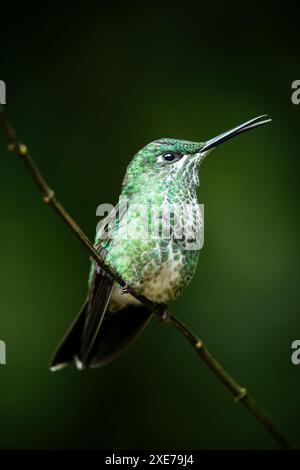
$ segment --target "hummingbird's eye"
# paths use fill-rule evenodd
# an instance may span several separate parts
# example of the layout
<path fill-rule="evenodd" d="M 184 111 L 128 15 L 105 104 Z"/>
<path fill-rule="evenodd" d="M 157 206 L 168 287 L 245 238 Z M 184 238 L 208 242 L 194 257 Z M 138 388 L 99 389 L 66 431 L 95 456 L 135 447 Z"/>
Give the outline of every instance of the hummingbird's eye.
<path fill-rule="evenodd" d="M 159 157 L 159 160 L 164 162 L 167 163 L 174 163 L 181 159 L 182 155 L 179 153 L 167 152 L 163 154 Z"/>

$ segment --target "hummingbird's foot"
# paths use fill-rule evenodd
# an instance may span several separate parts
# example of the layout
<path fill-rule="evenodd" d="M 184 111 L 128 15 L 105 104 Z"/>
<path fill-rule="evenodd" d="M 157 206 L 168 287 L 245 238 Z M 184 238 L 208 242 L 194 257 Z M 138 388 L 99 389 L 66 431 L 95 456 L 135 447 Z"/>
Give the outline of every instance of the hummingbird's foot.
<path fill-rule="evenodd" d="M 120 291 L 121 295 L 129 294 L 133 291 L 133 287 L 129 282 L 128 284 L 126 283 L 125 285 L 120 287 Z"/>

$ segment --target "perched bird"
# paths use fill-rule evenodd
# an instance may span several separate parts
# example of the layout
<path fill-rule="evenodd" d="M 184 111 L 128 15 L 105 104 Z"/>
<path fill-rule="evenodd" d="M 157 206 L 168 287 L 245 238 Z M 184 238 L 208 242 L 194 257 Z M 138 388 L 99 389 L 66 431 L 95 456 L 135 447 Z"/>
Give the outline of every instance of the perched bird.
<path fill-rule="evenodd" d="M 201 163 L 209 152 L 220 144 L 233 137 L 271 121 L 263 115 L 244 123 L 205 142 L 193 142 L 168 138 L 163 138 L 149 143 L 136 154 L 129 165 L 124 179 L 119 204 L 107 217 L 96 235 L 95 246 L 111 268 L 121 276 L 125 283 L 138 293 L 157 303 L 165 303 L 179 295 L 192 278 L 197 264 L 200 247 L 201 232 L 203 224 L 201 212 L 197 199 L 196 189 L 199 183 L 198 170 Z M 59 346 L 51 362 L 51 370 L 57 370 L 74 360 L 79 369 L 101 366 L 109 362 L 120 354 L 137 336 L 143 329 L 151 318 L 152 312 L 124 289 L 92 261 L 87 298 L 80 312 Z"/>

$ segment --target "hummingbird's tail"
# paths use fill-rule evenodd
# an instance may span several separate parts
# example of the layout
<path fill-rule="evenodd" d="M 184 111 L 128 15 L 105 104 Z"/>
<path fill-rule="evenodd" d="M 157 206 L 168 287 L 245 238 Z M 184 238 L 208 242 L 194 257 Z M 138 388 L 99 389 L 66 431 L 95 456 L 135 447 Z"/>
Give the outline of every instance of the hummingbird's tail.
<path fill-rule="evenodd" d="M 144 306 L 129 305 L 115 313 L 109 313 L 102 323 L 100 332 L 94 346 L 89 360 L 88 367 L 93 368 L 105 365 L 119 356 L 142 332 L 152 317 L 152 313 Z"/>
<path fill-rule="evenodd" d="M 78 369 L 83 369 L 89 367 L 98 367 L 106 364 L 118 356 L 138 335 L 144 328 L 150 319 L 152 314 L 144 305 L 130 305 L 114 313 L 109 312 L 109 303 L 114 286 L 114 281 L 103 272 L 97 272 L 94 277 L 88 300 L 86 301 L 78 315 L 56 350 L 50 364 L 50 370 L 55 371 L 61 369 L 70 362 L 74 360 Z"/>

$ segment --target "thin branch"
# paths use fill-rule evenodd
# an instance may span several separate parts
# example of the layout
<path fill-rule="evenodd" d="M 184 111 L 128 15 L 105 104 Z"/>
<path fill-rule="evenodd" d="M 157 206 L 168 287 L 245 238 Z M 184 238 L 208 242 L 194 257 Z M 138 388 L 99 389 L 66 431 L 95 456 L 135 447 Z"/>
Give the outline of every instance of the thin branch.
<path fill-rule="evenodd" d="M 174 316 L 169 309 L 162 305 L 153 302 L 145 297 L 134 292 L 134 290 L 130 290 L 131 294 L 150 309 L 156 316 L 166 324 L 169 324 L 176 328 L 188 341 L 193 348 L 204 362 L 213 372 L 216 376 L 229 390 L 234 396 L 236 402 L 242 403 L 273 437 L 282 448 L 287 449 L 294 449 L 294 447 L 283 433 L 274 423 L 261 407 L 257 404 L 249 394 L 246 388 L 241 387 L 228 373 L 220 364 L 208 350 L 202 341 L 183 323 Z M 5 116 L 3 108 L 0 108 L 0 125 L 9 143 L 8 148 L 21 158 L 26 168 L 40 192 L 45 203 L 50 205 L 60 216 L 83 245 L 97 264 L 103 269 L 118 283 L 122 286 L 126 286 L 124 280 L 106 264 L 86 235 L 58 201 L 53 190 L 49 187 L 32 158 L 28 150 L 27 146 L 19 141 L 13 128 Z"/>

